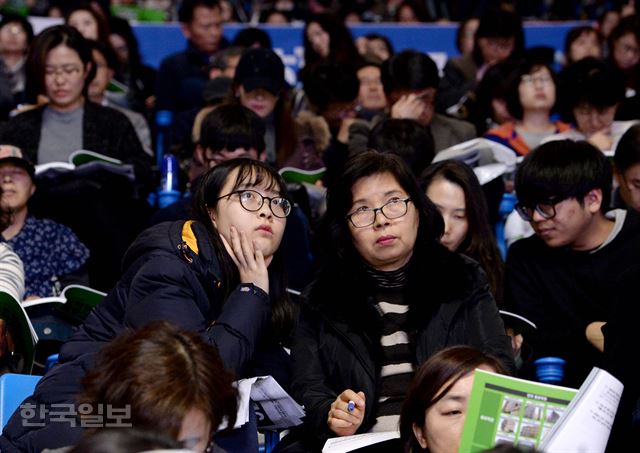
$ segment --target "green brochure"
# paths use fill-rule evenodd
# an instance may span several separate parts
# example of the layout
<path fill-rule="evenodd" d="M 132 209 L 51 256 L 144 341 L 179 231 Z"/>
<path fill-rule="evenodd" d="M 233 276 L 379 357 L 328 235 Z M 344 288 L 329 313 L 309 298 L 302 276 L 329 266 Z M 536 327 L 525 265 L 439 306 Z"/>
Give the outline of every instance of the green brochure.
<path fill-rule="evenodd" d="M 567 407 L 579 390 L 506 376 L 477 369 L 469 401 L 459 453 L 480 452 L 500 444 L 516 445 L 522 448 L 537 448 L 544 437 L 565 412 Z"/>

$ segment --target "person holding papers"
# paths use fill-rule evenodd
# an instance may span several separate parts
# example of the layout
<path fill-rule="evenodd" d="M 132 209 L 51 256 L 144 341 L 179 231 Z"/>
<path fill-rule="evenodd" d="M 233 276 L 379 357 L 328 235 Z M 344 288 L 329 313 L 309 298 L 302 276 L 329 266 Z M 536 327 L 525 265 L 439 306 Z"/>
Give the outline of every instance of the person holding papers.
<path fill-rule="evenodd" d="M 465 346 L 452 346 L 435 354 L 420 367 L 408 391 L 402 410 L 400 422 L 401 441 L 405 452 L 417 453 L 421 451 L 432 453 L 457 453 L 460 443 L 473 381 L 473 373 L 476 368 L 503 374 L 509 374 L 500 360 L 477 349 Z"/>
<path fill-rule="evenodd" d="M 26 157 L 36 164 L 59 161 L 66 162 L 73 151 L 83 149 L 94 151 L 134 165 L 137 179 L 143 182 L 151 177 L 151 159 L 144 151 L 132 125 L 124 114 L 91 102 L 87 98 L 87 90 L 96 73 L 96 69 L 87 40 L 72 26 L 61 25 L 48 28 L 38 35 L 31 46 L 27 62 L 28 71 L 27 90 L 31 97 L 46 96 L 47 103 L 17 115 L 4 125 L 0 133 L 0 142 L 20 148 Z"/>
<path fill-rule="evenodd" d="M 629 127 L 638 123 L 638 120 L 620 121 L 616 120 L 617 110 L 625 99 L 624 77 L 620 70 L 608 62 L 591 57 L 587 57 L 571 65 L 559 74 L 558 93 L 558 103 L 563 119 L 574 124 L 572 128 L 545 138 L 542 143 L 550 141 L 568 139 L 575 140 L 586 140 L 608 155 L 613 155 L 619 140 Z"/>
<path fill-rule="evenodd" d="M 449 345 L 466 344 L 495 353 L 509 370 L 514 368 L 511 347 L 485 275 L 477 263 L 449 251 L 438 242 L 443 230 L 443 221 L 435 206 L 427 199 L 406 163 L 399 156 L 368 151 L 353 156 L 347 163 L 338 183 L 329 190 L 324 227 L 325 261 L 315 280 L 305 291 L 305 300 L 293 345 L 293 395 L 306 409 L 305 436 L 299 442 L 309 449 L 320 448 L 327 438 L 368 432 L 395 431 L 407 387 L 419 366 L 433 354 Z"/>
<path fill-rule="evenodd" d="M 96 66 L 87 42 L 75 28 L 63 25 L 48 28 L 38 35 L 31 46 L 27 62 L 28 70 L 27 85 L 30 96 L 45 96 L 47 103 L 17 115 L 0 127 L 0 143 L 12 145 L 20 149 L 24 157 L 35 165 L 56 162 L 68 162 L 71 153 L 81 149 L 88 150 L 114 158 L 133 166 L 135 182 L 103 167 L 86 175 L 71 171 L 54 178 L 40 178 L 38 191 L 32 199 L 30 207 L 33 213 L 70 226 L 91 250 L 90 276 L 92 286 L 105 291 L 111 288 L 119 276 L 120 264 L 126 248 L 141 230 L 149 210 L 146 195 L 153 188 L 152 159 L 143 149 L 130 121 L 120 112 L 91 102 L 87 97 L 89 86 L 96 73 Z"/>
<path fill-rule="evenodd" d="M 217 348 L 225 366 L 241 377 L 246 377 L 247 369 L 259 344 L 287 336 L 293 324 L 293 308 L 286 292 L 283 258 L 280 245 L 291 206 L 284 181 L 274 169 L 257 160 L 242 158 L 221 163 L 205 173 L 195 196 L 196 220 L 166 222 L 147 228 L 131 245 L 123 261 L 123 275 L 115 287 L 88 316 L 75 335 L 63 345 L 60 351 L 60 366 L 54 367 L 40 383 L 28 401 L 45 407 L 62 402 L 74 402 L 83 375 L 92 365 L 92 354 L 124 330 L 140 328 L 155 320 L 169 321 L 180 327 L 198 333 L 209 343 Z M 57 448 L 77 442 L 80 432 L 63 423 L 51 423 L 43 427 L 24 426 L 18 411 L 9 421 L 0 440 L 0 448 L 3 452 L 40 451 L 44 448 Z M 224 444 L 226 451 L 257 452 L 257 430 L 247 431 L 247 445 Z"/>

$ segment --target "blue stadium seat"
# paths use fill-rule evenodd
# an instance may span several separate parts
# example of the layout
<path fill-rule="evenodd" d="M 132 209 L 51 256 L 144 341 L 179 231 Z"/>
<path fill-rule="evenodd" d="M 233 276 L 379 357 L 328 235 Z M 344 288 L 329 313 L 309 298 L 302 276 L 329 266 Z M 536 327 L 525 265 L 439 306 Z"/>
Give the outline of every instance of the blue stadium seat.
<path fill-rule="evenodd" d="M 24 399 L 33 394 L 35 387 L 41 376 L 8 373 L 0 376 L 0 425 L 3 428 L 11 416 L 24 400 Z"/>
<path fill-rule="evenodd" d="M 514 209 L 517 199 L 515 194 L 507 192 L 503 194 L 499 209 L 499 218 L 495 226 L 495 233 L 497 245 L 503 259 L 506 259 L 507 246 L 504 233 L 505 223 L 508 216 Z"/>

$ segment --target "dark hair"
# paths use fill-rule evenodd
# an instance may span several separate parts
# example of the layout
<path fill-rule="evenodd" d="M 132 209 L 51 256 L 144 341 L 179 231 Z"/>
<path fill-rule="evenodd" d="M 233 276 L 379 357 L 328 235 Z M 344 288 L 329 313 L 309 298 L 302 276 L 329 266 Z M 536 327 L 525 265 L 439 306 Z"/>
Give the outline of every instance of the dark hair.
<path fill-rule="evenodd" d="M 443 179 L 460 187 L 464 193 L 465 205 L 465 214 L 468 224 L 468 231 L 466 236 L 456 252 L 462 253 L 472 258 L 478 262 L 487 275 L 494 297 L 499 303 L 502 299 L 503 263 L 490 224 L 487 203 L 480 183 L 472 168 L 460 161 L 454 160 L 445 160 L 431 165 L 420 175 L 420 180 L 425 193 L 433 182 L 439 179 Z"/>
<path fill-rule="evenodd" d="M 237 33 L 232 42 L 233 45 L 247 48 L 254 47 L 257 43 L 258 47 L 270 49 L 272 48 L 272 42 L 268 33 L 261 29 L 254 27 L 249 27 L 243 29 Z"/>
<path fill-rule="evenodd" d="M 494 37 L 499 38 L 508 38 L 513 37 L 517 39 L 518 35 L 522 33 L 522 22 L 517 13 L 501 8 L 487 8 L 480 18 L 478 29 L 476 33 L 476 38 L 481 37 L 490 38 Z"/>
<path fill-rule="evenodd" d="M 570 50 L 573 43 L 580 38 L 583 34 L 593 34 L 596 36 L 598 43 L 602 46 L 603 42 L 603 38 L 600 32 L 596 29 L 591 26 L 578 26 L 570 29 L 565 38 L 564 50 L 566 61 L 570 64 L 575 62 L 570 59 Z"/>
<path fill-rule="evenodd" d="M 371 41 L 376 40 L 380 40 L 384 42 L 386 46 L 390 56 L 394 55 L 395 51 L 393 46 L 390 40 L 387 36 L 377 33 L 368 33 L 364 36 L 367 40 Z"/>
<path fill-rule="evenodd" d="M 141 430 L 134 427 L 123 429 L 103 429 L 95 431 L 86 431 L 81 439 L 70 451 L 70 453 L 129 453 L 154 450 L 179 449 L 183 447 L 181 443 L 163 433 Z"/>
<path fill-rule="evenodd" d="M 396 11 L 394 15 L 394 21 L 398 22 L 400 12 L 403 7 L 407 7 L 411 9 L 414 14 L 419 22 L 428 22 L 433 20 L 430 15 L 423 2 L 418 1 L 414 0 L 404 0 L 401 4 L 397 6 Z"/>
<path fill-rule="evenodd" d="M 514 76 L 518 63 L 513 60 L 505 60 L 489 67 L 480 81 L 476 89 L 476 99 L 473 116 L 474 122 L 479 136 L 483 135 L 490 127 L 493 127 L 494 113 L 492 102 L 497 99 L 506 101 L 508 87 Z"/>
<path fill-rule="evenodd" d="M 236 190 L 241 185 L 256 186 L 266 184 L 268 190 L 274 190 L 282 196 L 289 198 L 286 184 L 279 173 L 273 168 L 267 164 L 257 160 L 245 158 L 237 158 L 219 164 L 207 171 L 202 177 L 195 194 L 193 209 L 195 218 L 207 228 L 217 256 L 221 269 L 222 280 L 228 294 L 239 282 L 239 275 L 236 267 L 228 254 L 217 230 L 210 219 L 209 210 L 215 208 L 222 189 L 233 171 L 238 170 L 232 190 Z M 284 253 L 282 245 L 274 254 L 273 259 L 269 267 L 269 293 L 272 304 L 272 338 L 276 341 L 288 341 L 294 325 L 295 308 L 290 300 L 286 291 L 287 283 L 284 268 Z"/>
<path fill-rule="evenodd" d="M 58 25 L 46 29 L 36 36 L 28 54 L 26 65 L 27 67 L 27 93 L 29 97 L 35 99 L 37 95 L 46 93 L 45 80 L 45 66 L 48 53 L 55 48 L 61 45 L 65 46 L 76 52 L 85 67 L 89 64 L 89 71 L 85 80 L 83 93 L 86 97 L 88 87 L 95 76 L 96 69 L 92 59 L 91 50 L 85 38 L 75 28 L 68 25 Z"/>
<path fill-rule="evenodd" d="M 618 23 L 611 32 L 608 38 L 608 44 L 610 55 L 612 56 L 614 49 L 615 42 L 623 36 L 627 34 L 632 34 L 635 38 L 639 46 L 640 44 L 640 17 L 634 14 L 626 17 L 622 17 Z"/>
<path fill-rule="evenodd" d="M 34 37 L 34 32 L 30 22 L 23 16 L 14 13 L 8 12 L 2 12 L 2 18 L 0 21 L 0 29 L 4 28 L 4 26 L 13 23 L 19 23 L 25 32 L 27 36 L 27 46 L 33 41 Z"/>
<path fill-rule="evenodd" d="M 413 430 L 413 425 L 424 426 L 426 411 L 443 398 L 459 380 L 470 374 L 477 368 L 484 365 L 491 367 L 500 374 L 509 374 L 502 362 L 497 358 L 471 346 L 459 345 L 445 348 L 430 357 L 427 361 L 422 364 L 413 379 L 405 398 L 400 417 L 400 434 L 405 453 L 413 453 L 423 450 L 416 439 Z"/>
<path fill-rule="evenodd" d="M 220 9 L 219 0 L 183 0 L 180 5 L 178 11 L 178 21 L 186 24 L 192 21 L 195 8 L 201 6 L 209 9 L 213 9 L 215 8 Z"/>
<path fill-rule="evenodd" d="M 88 45 L 92 51 L 94 50 L 100 53 L 104 58 L 108 67 L 114 71 L 116 71 L 119 66 L 117 57 L 111 46 L 106 45 L 101 42 L 93 40 L 87 40 Z M 95 60 L 94 63 L 95 66 Z M 96 67 L 97 70 L 97 64 Z"/>
<path fill-rule="evenodd" d="M 440 80 L 438 69 L 434 61 L 426 54 L 413 50 L 406 50 L 392 56 L 382 64 L 381 71 L 381 78 L 384 88 L 384 90 L 387 95 L 393 91 L 398 90 L 420 90 L 428 88 L 437 88 Z"/>
<path fill-rule="evenodd" d="M 623 74 L 618 68 L 603 60 L 591 57 L 587 57 L 571 65 L 563 70 L 559 76 L 557 94 L 558 92 L 558 106 L 560 106 L 563 119 L 568 122 L 575 122 L 573 109 L 582 105 L 587 104 L 601 110 L 614 106 L 623 101 L 625 97 L 625 86 Z"/>
<path fill-rule="evenodd" d="M 101 11 L 97 11 L 90 3 L 82 3 L 66 10 L 64 16 L 65 22 L 68 26 L 71 15 L 77 11 L 86 11 L 91 15 L 96 22 L 98 31 L 97 41 L 101 42 L 104 45 L 109 45 L 109 38 L 110 32 L 109 23 L 107 19 Z"/>
<path fill-rule="evenodd" d="M 606 156 L 593 145 L 585 141 L 559 140 L 543 144 L 527 155 L 517 170 L 515 180 L 515 188 L 519 202 L 526 206 L 533 206 L 538 203 L 547 201 L 550 197 L 575 198 L 582 204 L 584 198 L 592 189 L 600 189 L 602 193 L 602 200 L 601 211 L 606 212 L 609 208 L 612 180 L 612 168 Z"/>
<path fill-rule="evenodd" d="M 122 37 L 126 44 L 128 49 L 129 59 L 127 63 L 131 68 L 132 72 L 136 73 L 142 64 L 142 61 L 140 55 L 138 41 L 132 30 L 131 26 L 127 20 L 114 16 L 110 18 L 110 23 L 111 33 Z"/>
<path fill-rule="evenodd" d="M 524 49 L 524 33 L 520 17 L 514 12 L 499 8 L 488 8 L 481 17 L 478 28 L 475 35 L 475 43 L 472 55 L 475 62 L 479 65 L 483 63 L 481 51 L 477 43 L 479 38 L 514 38 L 514 48 L 510 57 L 519 57 L 522 53 Z"/>
<path fill-rule="evenodd" d="M 519 89 L 523 76 L 526 75 L 532 74 L 544 68 L 546 68 L 553 81 L 555 89 L 556 77 L 550 65 L 542 62 L 530 59 L 528 59 L 521 62 L 515 69 L 508 81 L 508 84 L 506 90 L 506 98 L 507 108 L 513 117 L 520 120 L 523 118 L 524 112 L 520 98 Z M 555 105 L 551 107 L 550 113 L 554 110 Z"/>
<path fill-rule="evenodd" d="M 236 45 L 232 45 L 216 52 L 213 57 L 211 61 L 210 68 L 214 68 L 224 70 L 228 67 L 230 57 L 241 57 L 246 50 L 244 47 Z"/>
<path fill-rule="evenodd" d="M 623 134 L 618 143 L 613 158 L 613 162 L 616 168 L 619 172 L 623 172 L 634 165 L 640 163 L 640 123 L 632 126 Z"/>
<path fill-rule="evenodd" d="M 239 104 L 222 104 L 206 115 L 202 122 L 200 138 L 200 145 L 205 149 L 210 149 L 215 153 L 225 149 L 230 151 L 239 148 L 249 149 L 253 148 L 259 153 L 265 150 L 265 143 L 264 139 L 265 129 L 264 123 L 258 115 L 249 109 Z"/>
<path fill-rule="evenodd" d="M 614 57 L 614 50 L 616 42 L 625 35 L 630 34 L 635 38 L 636 43 L 640 46 L 640 17 L 635 14 L 634 15 L 623 17 L 612 31 L 608 38 L 609 58 L 612 63 L 618 67 Z M 627 68 L 623 70 L 624 73 L 626 86 L 636 89 L 640 83 L 640 64 L 636 63 L 633 67 Z"/>
<path fill-rule="evenodd" d="M 416 177 L 431 163 L 435 154 L 433 138 L 429 129 L 422 126 L 416 121 L 408 119 L 387 119 L 378 123 L 372 130 L 369 137 L 369 147 L 381 152 L 386 152 L 398 155 L 404 159 L 410 167 Z"/>
<path fill-rule="evenodd" d="M 130 407 L 131 421 L 134 426 L 168 434 L 175 439 L 179 435 L 184 417 L 193 408 L 201 410 L 210 422 L 213 432 L 226 417 L 229 422 L 228 426 L 234 426 L 237 407 L 237 390 L 232 386 L 234 375 L 226 370 L 216 348 L 205 341 L 199 334 L 176 326 L 166 321 L 153 321 L 138 330 L 125 330 L 100 350 L 95 366 L 82 380 L 84 389 L 77 402 L 82 405 L 88 404 L 92 412 L 107 404 L 117 408 Z"/>
<path fill-rule="evenodd" d="M 311 104 L 320 112 L 324 112 L 331 102 L 349 102 L 353 101 L 358 97 L 359 91 L 359 80 L 354 66 L 341 64 L 333 62 L 323 62 L 313 69 L 315 70 L 307 74 L 303 81 L 304 90 Z"/>
<path fill-rule="evenodd" d="M 379 69 L 381 69 L 382 64 L 379 59 L 373 58 L 365 57 L 359 61 L 355 67 L 356 73 L 357 75 L 357 72 L 364 68 L 371 67 L 375 67 Z"/>
<path fill-rule="evenodd" d="M 305 63 L 305 73 L 311 70 L 314 65 L 326 59 L 326 60 L 343 64 L 353 64 L 359 59 L 359 54 L 355 46 L 352 34 L 342 20 L 336 16 L 329 14 L 318 14 L 310 16 L 306 22 L 303 32 L 303 39 Z M 307 30 L 312 23 L 316 23 L 330 36 L 329 43 L 329 56 L 325 59 L 315 51 L 308 38 L 307 34 Z"/>
<path fill-rule="evenodd" d="M 322 219 L 322 231 L 326 236 L 323 243 L 332 245 L 330 253 L 335 253 L 337 259 L 351 261 L 360 255 L 355 249 L 346 217 L 349 213 L 353 204 L 352 188 L 357 181 L 363 178 L 378 174 L 389 173 L 395 178 L 400 186 L 406 191 L 418 213 L 419 219 L 418 232 L 416 242 L 430 247 L 437 245 L 444 230 L 444 223 L 442 217 L 433 203 L 428 200 L 418 184 L 415 176 L 404 160 L 398 155 L 371 150 L 356 154 L 348 160 L 341 175 L 327 193 L 327 204 L 326 211 Z"/>

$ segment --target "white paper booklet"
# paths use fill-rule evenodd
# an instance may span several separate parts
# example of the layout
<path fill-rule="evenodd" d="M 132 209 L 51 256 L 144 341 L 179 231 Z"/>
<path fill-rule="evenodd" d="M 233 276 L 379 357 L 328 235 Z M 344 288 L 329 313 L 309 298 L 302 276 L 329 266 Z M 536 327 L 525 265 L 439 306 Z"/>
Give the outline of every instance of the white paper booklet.
<path fill-rule="evenodd" d="M 391 431 L 387 432 L 378 432 L 338 437 L 328 439 L 323 448 L 321 453 L 345 453 L 353 450 L 400 437 L 399 431 Z"/>
<path fill-rule="evenodd" d="M 623 384 L 609 373 L 595 366 L 569 405 L 565 413 L 546 436 L 540 446 L 540 451 L 551 452 L 576 453 L 586 452 L 593 453 L 604 453 L 623 389 Z"/>
<path fill-rule="evenodd" d="M 506 146 L 494 141 L 479 137 L 458 144 L 440 151 L 434 156 L 433 163 L 449 159 L 462 161 L 473 168 L 481 184 L 484 184 L 505 173 L 513 172 L 517 166 L 518 156 L 514 151 Z"/>
<path fill-rule="evenodd" d="M 236 382 L 239 394 L 238 411 L 234 428 L 238 428 L 249 421 L 249 409 L 255 410 L 258 420 L 258 427 L 264 429 L 284 429 L 300 425 L 305 414 L 303 408 L 288 394 L 282 388 L 272 376 L 261 376 L 240 380 Z"/>

